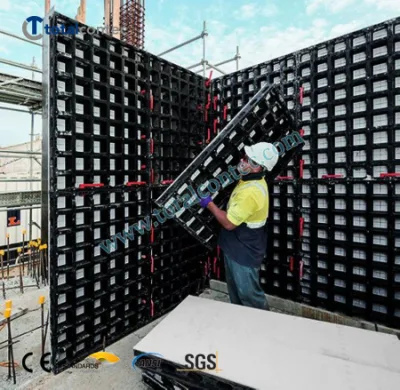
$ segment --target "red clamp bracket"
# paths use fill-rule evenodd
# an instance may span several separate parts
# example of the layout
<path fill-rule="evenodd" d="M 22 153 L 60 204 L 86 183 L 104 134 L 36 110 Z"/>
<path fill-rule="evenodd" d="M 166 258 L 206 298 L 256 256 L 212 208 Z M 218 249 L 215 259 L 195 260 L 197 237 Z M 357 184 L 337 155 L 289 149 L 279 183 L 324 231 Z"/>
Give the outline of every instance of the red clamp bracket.
<path fill-rule="evenodd" d="M 163 184 L 171 184 L 175 181 L 173 180 L 164 180 L 160 183 Z"/>
<path fill-rule="evenodd" d="M 276 180 L 293 180 L 293 177 L 291 176 L 278 176 L 277 175 Z"/>
<path fill-rule="evenodd" d="M 205 83 L 205 86 L 208 88 L 209 87 L 211 83 L 211 79 L 212 77 L 213 71 L 211 70 L 208 78 Z"/>
<path fill-rule="evenodd" d="M 227 118 L 227 112 L 228 108 L 227 105 L 224 105 L 223 112 L 223 119 L 226 120 Z"/>
<path fill-rule="evenodd" d="M 400 177 L 400 173 L 381 173 L 380 176 L 381 178 L 390 177 Z"/>
<path fill-rule="evenodd" d="M 209 127 L 208 129 L 206 143 L 209 143 L 211 138 L 211 131 Z"/>
<path fill-rule="evenodd" d="M 303 277 L 303 268 L 304 264 L 302 260 L 299 263 L 299 277 L 301 281 Z"/>
<path fill-rule="evenodd" d="M 154 152 L 154 140 L 152 137 L 150 140 L 150 153 L 153 154 Z"/>
<path fill-rule="evenodd" d="M 151 225 L 150 238 L 150 243 L 153 243 L 154 241 L 154 227 L 155 226 Z M 153 257 L 151 257 L 152 259 L 152 261 L 154 261 Z"/>
<path fill-rule="evenodd" d="M 151 299 L 150 303 L 151 311 L 150 309 L 151 313 L 150 312 L 152 318 L 154 315 L 154 303 L 152 299 Z"/>
<path fill-rule="evenodd" d="M 151 169 L 150 174 L 150 182 L 153 183 L 154 183 L 154 169 Z"/>
<path fill-rule="evenodd" d="M 146 169 L 146 165 L 142 164 L 144 165 L 141 165 L 141 169 Z"/>
<path fill-rule="evenodd" d="M 146 92 L 146 90 L 141 90 L 140 92 L 143 96 Z"/>
<path fill-rule="evenodd" d="M 302 137 L 303 137 L 305 132 L 304 129 L 300 129 L 299 131 L 299 135 Z"/>
<path fill-rule="evenodd" d="M 289 259 L 289 268 L 290 272 L 293 272 L 294 268 L 294 258 L 292 255 Z"/>
<path fill-rule="evenodd" d="M 213 125 L 214 133 L 215 134 L 217 133 L 217 129 L 218 121 L 217 119 L 214 119 Z"/>
<path fill-rule="evenodd" d="M 333 174 L 331 175 L 322 175 L 322 177 L 320 178 L 325 179 L 334 179 L 343 178 L 343 175 L 341 174 Z"/>
<path fill-rule="evenodd" d="M 214 104 L 214 109 L 216 112 L 217 108 L 218 96 L 214 96 L 214 100 L 213 98 Z"/>
<path fill-rule="evenodd" d="M 150 110 L 153 111 L 154 107 L 154 98 L 152 94 L 150 96 Z"/>
<path fill-rule="evenodd" d="M 147 138 L 146 135 L 141 135 L 141 139 L 146 139 Z"/>
<path fill-rule="evenodd" d="M 134 181 L 130 182 L 128 182 L 127 181 L 126 186 L 142 186 L 147 184 L 146 182 L 140 181 Z"/>
<path fill-rule="evenodd" d="M 303 178 L 304 170 L 304 160 L 300 160 L 299 163 L 299 177 L 302 178 Z"/>
<path fill-rule="evenodd" d="M 155 257 L 151 256 L 151 268 L 150 266 L 151 273 L 154 273 L 154 258 Z"/>
<path fill-rule="evenodd" d="M 303 103 L 304 95 L 304 89 L 305 88 L 301 87 L 299 89 L 299 102 L 302 106 Z"/>
<path fill-rule="evenodd" d="M 304 219 L 305 218 L 301 217 L 299 219 L 299 234 L 301 238 L 303 236 L 304 226 Z"/>
<path fill-rule="evenodd" d="M 79 185 L 79 189 L 83 189 L 96 188 L 104 187 L 104 184 L 100 183 L 94 183 L 92 184 L 81 184 Z"/>

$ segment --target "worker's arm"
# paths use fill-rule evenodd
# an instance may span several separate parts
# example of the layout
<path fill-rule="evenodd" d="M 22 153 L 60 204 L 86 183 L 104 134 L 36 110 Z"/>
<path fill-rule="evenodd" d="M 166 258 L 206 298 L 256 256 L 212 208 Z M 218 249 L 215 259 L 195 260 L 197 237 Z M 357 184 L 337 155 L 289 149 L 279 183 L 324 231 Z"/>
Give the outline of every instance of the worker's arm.
<path fill-rule="evenodd" d="M 214 202 L 210 202 L 207 207 L 208 210 L 214 215 L 217 220 L 222 226 L 224 229 L 228 230 L 232 230 L 236 228 L 238 226 L 229 221 L 227 217 L 227 213 L 219 208 Z"/>

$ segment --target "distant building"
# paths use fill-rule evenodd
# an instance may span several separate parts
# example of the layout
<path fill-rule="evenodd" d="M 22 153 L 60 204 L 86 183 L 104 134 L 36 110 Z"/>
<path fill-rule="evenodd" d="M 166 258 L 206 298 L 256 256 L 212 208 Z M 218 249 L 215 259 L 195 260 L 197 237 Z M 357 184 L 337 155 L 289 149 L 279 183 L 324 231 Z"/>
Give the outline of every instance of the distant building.
<path fill-rule="evenodd" d="M 30 177 L 30 159 L 16 154 L 9 157 L 2 157 L 8 153 L 3 150 L 18 151 L 30 151 L 31 146 L 29 142 L 0 148 L 0 180 L 25 179 Z M 6 245 L 6 234 L 10 234 L 10 244 L 15 244 L 21 242 L 23 229 L 27 229 L 27 237 L 29 237 L 29 210 L 21 210 L 21 226 L 7 228 L 7 211 L 0 206 L 0 249 Z M 35 191 L 41 190 L 41 181 L 6 181 L 8 182 L 0 181 L 0 193 L 21 192 L 30 190 Z M 32 159 L 32 170 L 34 179 L 41 179 L 41 161 L 40 156 L 36 156 L 38 160 Z M 41 209 L 32 209 L 32 221 L 40 225 L 41 221 Z M 41 138 L 37 137 L 34 141 L 33 146 L 33 151 L 37 152 L 41 152 Z M 40 238 L 40 229 L 33 225 L 32 232 L 32 239 Z"/>

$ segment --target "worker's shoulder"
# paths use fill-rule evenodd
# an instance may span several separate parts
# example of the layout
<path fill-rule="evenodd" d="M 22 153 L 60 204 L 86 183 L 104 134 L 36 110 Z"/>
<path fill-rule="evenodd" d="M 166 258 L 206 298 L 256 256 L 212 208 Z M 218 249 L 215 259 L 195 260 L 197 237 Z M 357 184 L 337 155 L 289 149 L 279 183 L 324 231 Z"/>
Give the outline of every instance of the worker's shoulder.
<path fill-rule="evenodd" d="M 268 194 L 268 187 L 266 182 L 263 178 L 258 180 L 252 180 L 245 182 L 240 186 L 239 190 L 244 192 L 253 194 L 257 196 L 262 195 L 264 196 Z"/>

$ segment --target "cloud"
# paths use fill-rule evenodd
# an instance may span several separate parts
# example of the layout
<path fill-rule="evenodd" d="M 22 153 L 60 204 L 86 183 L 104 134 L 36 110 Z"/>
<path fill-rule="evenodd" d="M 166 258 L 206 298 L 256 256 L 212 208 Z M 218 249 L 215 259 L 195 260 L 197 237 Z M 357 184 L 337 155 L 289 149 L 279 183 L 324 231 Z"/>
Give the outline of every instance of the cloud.
<path fill-rule="evenodd" d="M 306 10 L 307 15 L 311 15 L 315 13 L 323 7 L 326 11 L 330 13 L 337 13 L 347 8 L 351 5 L 357 1 L 355 0 L 333 0 L 335 1 L 329 0 L 308 0 Z M 365 0 L 368 1 L 370 0 Z"/>
<path fill-rule="evenodd" d="M 320 6 L 322 6 L 324 2 L 324 0 L 311 0 L 307 2 L 306 13 L 309 15 L 311 15 L 317 11 Z"/>
<path fill-rule="evenodd" d="M 0 3 L 0 11 L 6 11 L 11 9 L 11 4 L 10 0 L 1 0 Z"/>
<path fill-rule="evenodd" d="M 365 3 L 370 5 L 374 5 L 377 9 L 382 10 L 391 10 L 399 12 L 400 8 L 400 5 L 399 0 L 364 0 Z"/>
<path fill-rule="evenodd" d="M 234 11 L 235 18 L 245 20 L 253 18 L 258 12 L 259 10 L 256 4 L 254 3 L 250 3 L 242 5 L 238 10 Z"/>
<path fill-rule="evenodd" d="M 344 24 L 340 24 L 336 25 L 331 29 L 331 34 L 329 34 L 333 37 L 335 37 L 346 34 L 350 32 L 355 31 L 362 26 L 359 20 L 353 20 L 352 22 Z"/>
<path fill-rule="evenodd" d="M 279 13 L 279 9 L 278 8 L 275 4 L 271 3 L 262 10 L 261 14 L 267 17 L 270 17 L 278 14 Z"/>

